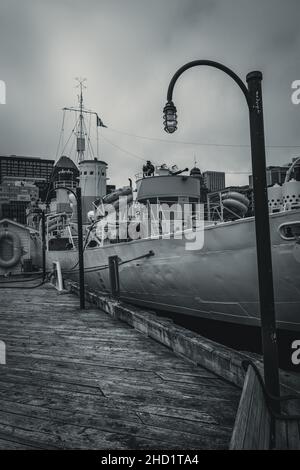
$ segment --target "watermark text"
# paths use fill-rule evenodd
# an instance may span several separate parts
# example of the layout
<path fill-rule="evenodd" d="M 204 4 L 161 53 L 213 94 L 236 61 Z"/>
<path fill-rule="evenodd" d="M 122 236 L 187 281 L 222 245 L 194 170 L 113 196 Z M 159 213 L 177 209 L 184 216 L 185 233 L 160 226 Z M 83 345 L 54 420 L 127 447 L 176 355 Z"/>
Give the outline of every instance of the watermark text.
<path fill-rule="evenodd" d="M 2 80 L 0 80 L 0 104 L 6 104 L 6 83 Z"/>

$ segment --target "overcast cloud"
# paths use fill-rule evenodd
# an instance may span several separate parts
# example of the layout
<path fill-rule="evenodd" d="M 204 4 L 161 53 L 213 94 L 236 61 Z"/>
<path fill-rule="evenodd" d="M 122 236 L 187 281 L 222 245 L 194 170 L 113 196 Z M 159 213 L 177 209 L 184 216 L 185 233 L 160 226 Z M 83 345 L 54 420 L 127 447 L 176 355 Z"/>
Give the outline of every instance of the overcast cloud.
<path fill-rule="evenodd" d="M 108 128 L 101 131 L 102 135 L 100 157 L 108 163 L 111 182 L 121 185 L 141 169 L 142 162 L 115 147 L 119 147 L 137 156 L 159 163 L 175 163 L 180 167 L 192 167 L 195 155 L 200 169 L 222 169 L 226 171 L 247 171 L 250 167 L 250 150 L 246 148 L 210 147 L 172 143 L 176 141 L 231 144 L 249 144 L 249 130 L 246 103 L 236 84 L 220 71 L 204 68 L 195 69 L 185 73 L 176 86 L 174 98 L 179 113 L 179 131 L 170 137 L 162 129 L 162 109 L 165 103 L 168 83 L 175 71 L 187 61 L 204 58 L 220 61 L 232 68 L 243 78 L 250 70 L 260 69 L 263 73 L 266 144 L 271 145 L 300 145 L 300 105 L 296 106 L 291 103 L 291 82 L 300 78 L 300 30 L 299 26 L 300 8 L 299 0 L 84 0 L 0 0 L 0 78 L 7 84 L 7 105 L 0 105 L 0 154 L 12 154 L 55 158 L 62 118 L 61 107 L 76 105 L 75 76 L 87 77 L 86 105 L 99 113 Z M 300 153 L 300 149 L 267 149 L 268 164 L 284 163 Z M 114 130 L 162 139 L 168 142 L 145 140 L 127 136 Z M 229 175 L 226 183 L 247 183 L 247 175 Z"/>

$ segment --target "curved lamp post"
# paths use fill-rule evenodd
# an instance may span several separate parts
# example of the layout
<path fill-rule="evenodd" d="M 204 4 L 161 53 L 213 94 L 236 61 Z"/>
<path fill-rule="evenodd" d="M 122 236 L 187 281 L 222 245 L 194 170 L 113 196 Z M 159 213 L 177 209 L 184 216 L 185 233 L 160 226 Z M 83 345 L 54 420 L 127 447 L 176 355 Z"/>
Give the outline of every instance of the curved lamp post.
<path fill-rule="evenodd" d="M 73 194 L 75 197 L 77 205 L 77 214 L 78 236 L 78 252 L 79 276 L 80 298 L 80 308 L 83 309 L 85 308 L 85 296 L 84 273 L 84 268 L 83 245 L 83 232 L 82 215 L 81 192 L 81 188 L 76 186 L 76 192 L 71 189 L 67 188 L 64 186 L 57 186 L 48 193 L 48 198 L 52 191 L 53 192 L 59 189 L 63 189 Z"/>
<path fill-rule="evenodd" d="M 260 311 L 263 351 L 264 359 L 264 372 L 266 388 L 270 394 L 279 397 L 280 393 L 278 362 L 278 353 L 275 312 L 273 282 L 271 248 L 268 203 L 266 177 L 266 166 L 264 132 L 263 113 L 262 94 L 261 83 L 263 74 L 259 71 L 254 71 L 247 74 L 246 79 L 249 88 L 243 82 L 232 70 L 220 63 L 208 60 L 195 60 L 184 65 L 176 72 L 169 84 L 167 95 L 167 103 L 164 109 L 164 128 L 166 132 L 171 133 L 175 132 L 177 128 L 177 111 L 172 99 L 174 87 L 179 77 L 187 70 L 196 66 L 208 66 L 216 68 L 226 73 L 237 83 L 244 95 L 249 111 L 253 181 L 255 212 L 256 241 L 257 255 Z"/>

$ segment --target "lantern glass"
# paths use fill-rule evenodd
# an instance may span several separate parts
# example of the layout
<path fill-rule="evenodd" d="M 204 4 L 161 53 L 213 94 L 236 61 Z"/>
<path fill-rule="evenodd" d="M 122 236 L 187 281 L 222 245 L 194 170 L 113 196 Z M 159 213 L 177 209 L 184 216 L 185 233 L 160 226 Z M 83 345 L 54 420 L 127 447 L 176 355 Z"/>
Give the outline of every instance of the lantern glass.
<path fill-rule="evenodd" d="M 177 126 L 173 126 L 169 124 L 165 126 L 164 129 L 167 133 L 173 133 L 177 130 Z"/>
<path fill-rule="evenodd" d="M 171 133 L 175 132 L 177 128 L 177 117 L 176 108 L 173 102 L 168 102 L 165 107 L 164 110 L 164 128 L 166 132 Z"/>

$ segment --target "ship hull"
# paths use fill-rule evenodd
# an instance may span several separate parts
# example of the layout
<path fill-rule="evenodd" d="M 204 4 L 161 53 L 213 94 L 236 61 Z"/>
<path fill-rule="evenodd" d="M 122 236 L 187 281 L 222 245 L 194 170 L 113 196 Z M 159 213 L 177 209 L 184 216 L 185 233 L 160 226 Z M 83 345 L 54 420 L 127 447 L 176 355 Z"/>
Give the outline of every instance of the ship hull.
<path fill-rule="evenodd" d="M 129 261 L 119 266 L 121 300 L 147 308 L 176 312 L 185 315 L 192 315 L 197 317 L 246 325 L 259 326 L 260 322 L 254 219 L 250 218 L 231 222 L 226 222 L 204 228 L 204 245 L 201 249 L 186 250 L 186 239 L 163 238 L 138 240 L 125 243 L 116 243 L 86 250 L 84 254 L 85 272 L 85 283 L 92 289 L 98 292 L 110 292 L 110 287 L 108 269 L 98 269 L 107 265 L 109 256 L 116 255 L 123 261 Z M 282 240 L 277 227 L 284 223 L 300 222 L 300 210 L 271 214 L 270 220 L 276 317 L 278 328 L 294 331 L 300 331 L 300 245 L 294 240 Z M 72 270 L 79 258 L 76 251 L 48 251 L 47 256 L 48 269 L 52 269 L 53 261 L 60 261 L 63 271 L 70 271 L 66 276 L 78 280 L 78 267 Z M 133 259 L 147 254 L 152 249 L 154 256 L 137 260 Z"/>

